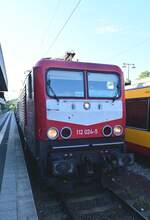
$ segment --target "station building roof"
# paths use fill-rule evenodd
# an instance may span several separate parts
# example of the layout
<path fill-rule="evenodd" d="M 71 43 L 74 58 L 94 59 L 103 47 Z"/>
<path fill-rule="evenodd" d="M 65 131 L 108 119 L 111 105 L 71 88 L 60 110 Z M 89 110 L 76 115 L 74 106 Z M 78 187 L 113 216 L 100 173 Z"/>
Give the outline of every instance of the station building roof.
<path fill-rule="evenodd" d="M 7 91 L 8 89 L 8 81 L 6 71 L 4 60 L 2 51 L 1 46 L 0 44 L 0 91 Z"/>

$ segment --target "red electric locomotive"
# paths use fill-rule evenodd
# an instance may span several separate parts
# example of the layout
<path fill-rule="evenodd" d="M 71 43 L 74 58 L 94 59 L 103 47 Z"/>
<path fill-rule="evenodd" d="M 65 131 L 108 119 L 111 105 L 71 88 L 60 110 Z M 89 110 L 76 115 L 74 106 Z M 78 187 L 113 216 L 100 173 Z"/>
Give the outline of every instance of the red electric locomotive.
<path fill-rule="evenodd" d="M 124 86 L 123 73 L 119 67 L 111 65 L 77 62 L 46 58 L 39 61 L 28 75 L 25 81 L 24 87 L 18 102 L 18 108 L 17 113 L 19 123 L 23 131 L 29 149 L 33 156 L 36 160 L 39 168 L 39 173 L 42 178 L 56 178 L 64 176 L 71 177 L 75 176 L 77 177 L 94 176 L 100 173 L 103 168 L 112 167 L 119 167 L 130 161 L 132 157 L 125 153 L 124 142 L 125 118 L 125 107 Z"/>

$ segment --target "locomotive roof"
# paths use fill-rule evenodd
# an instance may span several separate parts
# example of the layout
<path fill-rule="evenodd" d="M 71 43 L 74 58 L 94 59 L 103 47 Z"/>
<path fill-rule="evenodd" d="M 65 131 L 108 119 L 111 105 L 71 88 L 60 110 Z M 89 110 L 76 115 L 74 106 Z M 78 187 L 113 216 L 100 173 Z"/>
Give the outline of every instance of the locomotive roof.
<path fill-rule="evenodd" d="M 42 66 L 42 67 L 47 69 L 48 68 L 58 68 L 79 69 L 88 70 L 99 71 L 97 70 L 106 71 L 117 72 L 121 73 L 122 72 L 120 68 L 116 65 L 106 64 L 93 63 L 85 62 L 71 61 L 67 61 L 59 59 L 43 58 L 36 63 L 35 67 L 37 67 Z"/>

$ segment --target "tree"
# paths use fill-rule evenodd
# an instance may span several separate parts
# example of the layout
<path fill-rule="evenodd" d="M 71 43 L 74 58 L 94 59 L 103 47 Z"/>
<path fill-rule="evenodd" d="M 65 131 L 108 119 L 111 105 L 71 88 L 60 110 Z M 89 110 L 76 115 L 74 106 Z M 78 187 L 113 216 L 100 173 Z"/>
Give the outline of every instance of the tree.
<path fill-rule="evenodd" d="M 150 77 L 150 71 L 146 70 L 146 71 L 141 72 L 138 78 L 141 79 L 148 77 Z"/>
<path fill-rule="evenodd" d="M 17 100 L 15 99 L 11 100 L 10 100 L 6 102 L 5 108 L 9 110 L 14 110 L 15 109 L 17 104 Z"/>

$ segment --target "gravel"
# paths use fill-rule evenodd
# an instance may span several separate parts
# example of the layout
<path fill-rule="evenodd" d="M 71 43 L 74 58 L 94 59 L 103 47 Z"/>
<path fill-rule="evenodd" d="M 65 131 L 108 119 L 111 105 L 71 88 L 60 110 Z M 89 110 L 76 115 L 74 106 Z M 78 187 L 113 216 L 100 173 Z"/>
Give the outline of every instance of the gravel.
<path fill-rule="evenodd" d="M 128 171 L 130 171 L 139 175 L 143 176 L 144 177 L 148 180 L 150 180 L 150 167 L 146 167 L 142 164 L 140 164 L 137 162 L 134 163 L 134 164 L 129 167 L 128 166 Z"/>

